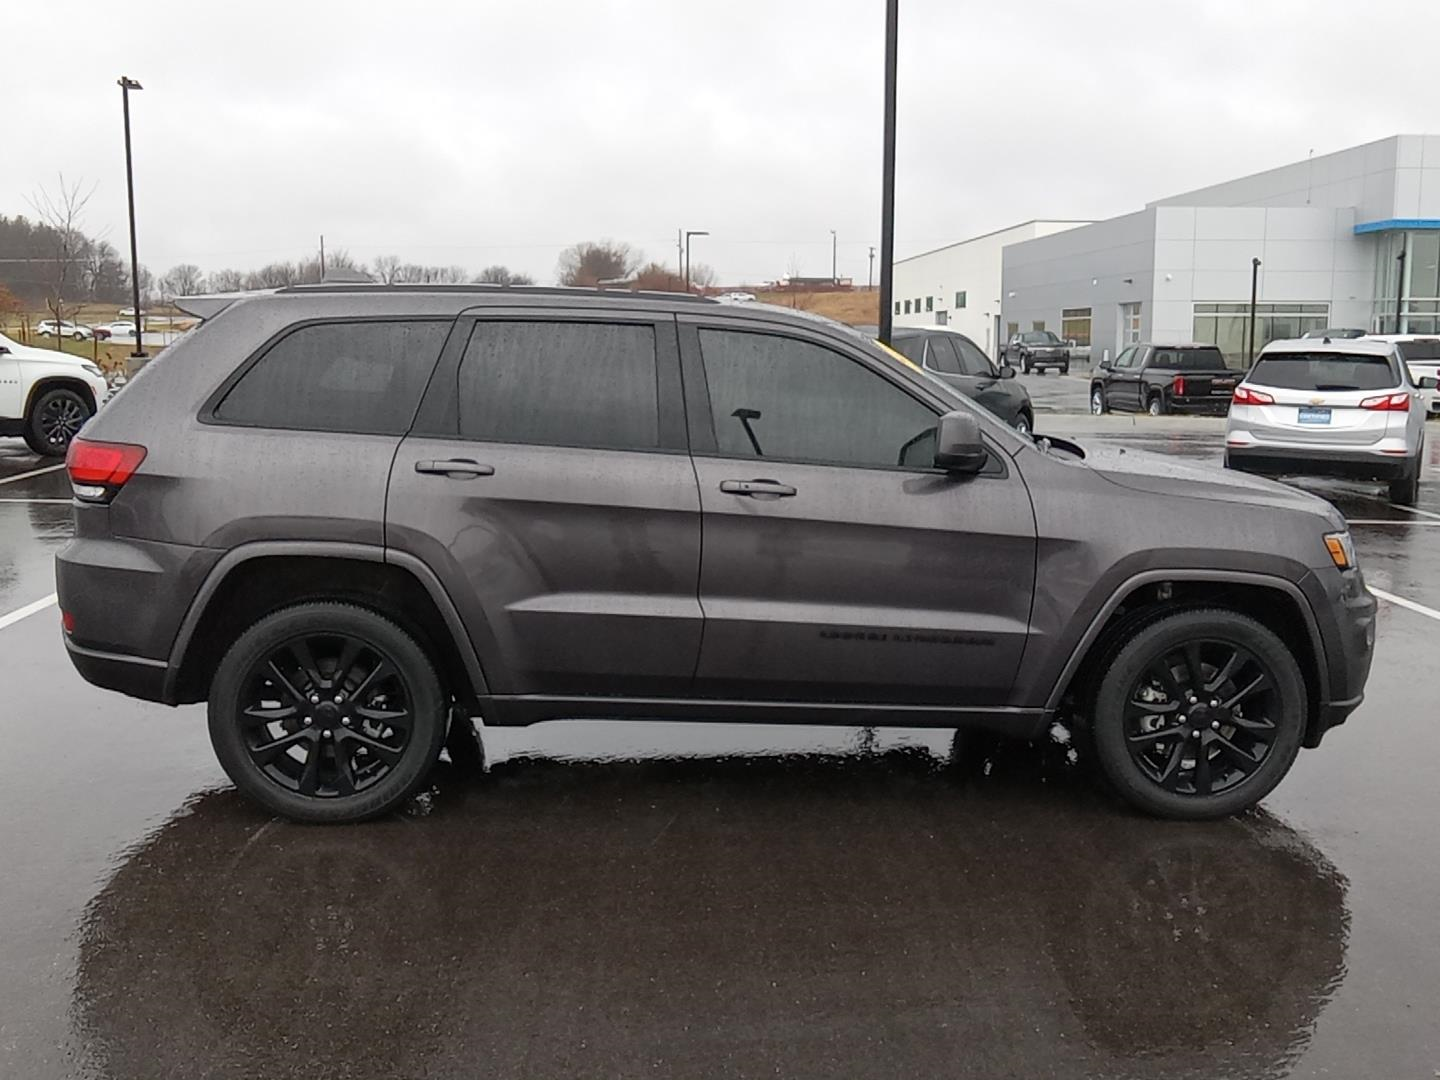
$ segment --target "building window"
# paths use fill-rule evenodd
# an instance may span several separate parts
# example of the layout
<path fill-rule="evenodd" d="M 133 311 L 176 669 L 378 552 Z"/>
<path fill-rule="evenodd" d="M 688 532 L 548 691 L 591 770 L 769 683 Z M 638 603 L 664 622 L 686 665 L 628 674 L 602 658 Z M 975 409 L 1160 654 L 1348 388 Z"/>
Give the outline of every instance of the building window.
<path fill-rule="evenodd" d="M 914 301 L 914 311 L 918 314 L 921 310 L 921 298 L 917 297 Z"/>
<path fill-rule="evenodd" d="M 1007 322 L 1007 338 L 1014 338 L 1019 332 L 1019 326 L 1018 322 Z"/>
<path fill-rule="evenodd" d="M 1440 232 L 1420 231 L 1400 231 L 1387 234 L 1376 246 L 1376 274 L 1371 329 L 1376 332 L 1393 332 L 1427 334 L 1440 333 Z M 1397 258 L 1403 247 L 1406 255 L 1403 281 L 1397 281 L 1400 265 Z M 1397 306 L 1402 308 L 1398 328 L 1396 324 Z"/>
<path fill-rule="evenodd" d="M 907 299 L 904 302 L 904 314 L 911 314 L 911 301 Z"/>
<path fill-rule="evenodd" d="M 1243 366 L 1248 358 L 1250 318 L 1250 305 L 1246 302 L 1198 303 L 1193 305 L 1193 338 L 1196 342 L 1217 345 L 1232 366 Z M 1329 325 L 1329 303 L 1278 302 L 1257 304 L 1255 318 L 1255 353 L 1270 341 L 1299 338 L 1308 331 L 1322 329 Z"/>
<path fill-rule="evenodd" d="M 1032 331 L 1042 332 L 1046 329 L 1045 320 L 1036 320 L 1032 322 Z"/>
<path fill-rule="evenodd" d="M 964 309 L 967 305 L 967 292 L 963 290 L 955 292 L 955 298 L 954 307 L 958 309 Z"/>
<path fill-rule="evenodd" d="M 1124 346 L 1138 343 L 1141 339 L 1141 310 L 1142 306 L 1140 302 L 1132 302 L 1119 305 L 1120 313 L 1120 346 Z"/>
<path fill-rule="evenodd" d="M 900 301 L 894 301 L 894 312 L 896 315 L 901 314 L 902 305 Z"/>
<path fill-rule="evenodd" d="M 934 308 L 934 296 L 927 296 L 925 299 L 925 312 L 933 312 Z"/>
<path fill-rule="evenodd" d="M 1076 346 L 1088 347 L 1091 343 L 1092 310 L 1088 307 L 1082 308 L 1062 309 L 1062 326 L 1061 337 L 1068 341 L 1073 341 Z"/>

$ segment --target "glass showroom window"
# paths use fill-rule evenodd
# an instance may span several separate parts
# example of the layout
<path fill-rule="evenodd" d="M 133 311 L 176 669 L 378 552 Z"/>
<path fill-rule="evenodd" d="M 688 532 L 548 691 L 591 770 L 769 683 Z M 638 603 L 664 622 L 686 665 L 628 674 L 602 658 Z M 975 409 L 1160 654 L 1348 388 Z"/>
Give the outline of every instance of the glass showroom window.
<path fill-rule="evenodd" d="M 1193 307 L 1193 338 L 1195 342 L 1218 345 L 1230 365 L 1243 366 L 1246 360 L 1249 340 L 1249 304 L 1245 302 L 1229 303 L 1196 303 Z M 1255 353 L 1271 341 L 1299 338 L 1308 331 L 1324 329 L 1329 323 L 1329 303 L 1313 303 L 1279 302 L 1256 304 Z"/>
<path fill-rule="evenodd" d="M 1121 346 L 1136 344 L 1141 340 L 1142 324 L 1142 306 L 1140 302 L 1120 304 L 1120 316 Z"/>
<path fill-rule="evenodd" d="M 1372 313 L 1372 328 L 1376 331 L 1427 334 L 1440 332 L 1440 231 L 1416 231 L 1388 233 L 1377 247 L 1375 303 Z M 1398 257 L 1403 246 L 1406 255 L 1403 280 L 1398 280 L 1400 265 Z M 1403 299 L 1400 324 L 1397 329 L 1395 315 L 1399 299 Z"/>
<path fill-rule="evenodd" d="M 1068 341 L 1074 341 L 1075 345 L 1087 347 L 1091 344 L 1092 310 L 1088 308 L 1062 309 L 1062 328 L 1061 337 Z"/>

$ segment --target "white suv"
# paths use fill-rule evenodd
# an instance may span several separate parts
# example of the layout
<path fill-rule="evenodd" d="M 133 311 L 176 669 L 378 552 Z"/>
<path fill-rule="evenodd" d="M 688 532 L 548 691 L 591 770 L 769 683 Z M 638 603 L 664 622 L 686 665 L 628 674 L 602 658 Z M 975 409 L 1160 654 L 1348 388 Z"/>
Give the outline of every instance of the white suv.
<path fill-rule="evenodd" d="M 56 351 L 26 347 L 0 334 L 0 436 L 21 436 L 34 452 L 50 456 L 64 456 L 74 436 L 108 396 L 107 380 L 99 367 L 83 358 Z"/>
<path fill-rule="evenodd" d="M 1437 387 L 1434 377 L 1413 378 L 1392 342 L 1364 338 L 1332 341 L 1297 340 L 1273 342 L 1262 351 L 1253 368 L 1235 390 L 1227 424 L 1225 462 L 1228 468 L 1259 473 L 1333 476 L 1389 482 L 1390 501 L 1407 506 L 1416 503 L 1424 450 L 1425 410 L 1422 392 Z"/>

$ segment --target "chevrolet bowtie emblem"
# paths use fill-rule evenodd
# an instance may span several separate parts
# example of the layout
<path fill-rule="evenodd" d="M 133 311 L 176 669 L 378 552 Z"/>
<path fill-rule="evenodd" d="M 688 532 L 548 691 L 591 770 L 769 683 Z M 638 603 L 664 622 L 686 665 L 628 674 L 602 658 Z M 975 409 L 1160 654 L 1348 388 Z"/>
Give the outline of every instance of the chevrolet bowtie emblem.
<path fill-rule="evenodd" d="M 1310 405 L 1318 405 L 1322 404 L 1325 399 L 1321 397 L 1310 398 Z"/>

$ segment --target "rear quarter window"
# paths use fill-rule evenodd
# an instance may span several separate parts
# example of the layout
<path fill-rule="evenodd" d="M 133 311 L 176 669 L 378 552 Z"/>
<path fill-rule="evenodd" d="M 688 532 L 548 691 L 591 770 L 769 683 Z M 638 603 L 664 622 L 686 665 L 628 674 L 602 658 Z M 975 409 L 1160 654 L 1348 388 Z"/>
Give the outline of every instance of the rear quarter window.
<path fill-rule="evenodd" d="M 213 410 L 213 419 L 222 423 L 288 429 L 401 435 L 408 430 L 451 325 L 451 320 L 418 321 L 356 321 L 303 325 L 280 339 L 242 373 Z"/>
<path fill-rule="evenodd" d="M 1246 381 L 1253 384 L 1284 389 L 1337 392 L 1387 389 L 1399 386 L 1401 381 L 1391 359 L 1385 356 L 1324 353 L 1278 353 L 1260 357 Z"/>

